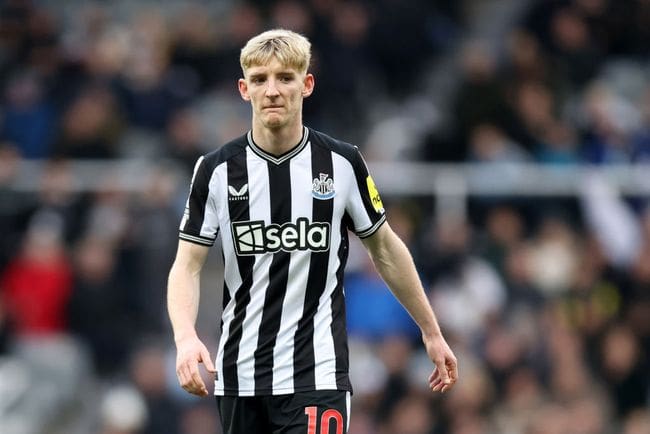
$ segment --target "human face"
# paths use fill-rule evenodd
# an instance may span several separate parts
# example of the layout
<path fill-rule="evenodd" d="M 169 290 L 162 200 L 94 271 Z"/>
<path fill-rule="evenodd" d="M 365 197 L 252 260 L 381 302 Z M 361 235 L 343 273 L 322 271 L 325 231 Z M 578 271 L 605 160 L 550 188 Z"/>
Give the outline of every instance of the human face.
<path fill-rule="evenodd" d="M 311 94 L 314 86 L 314 79 L 312 74 L 303 74 L 295 69 L 281 64 L 275 57 L 268 64 L 250 67 L 246 72 L 246 77 L 239 80 L 238 84 L 240 93 L 243 99 L 251 102 L 253 113 L 253 125 L 275 130 L 281 129 L 287 126 L 301 126 L 302 120 L 302 100 Z"/>

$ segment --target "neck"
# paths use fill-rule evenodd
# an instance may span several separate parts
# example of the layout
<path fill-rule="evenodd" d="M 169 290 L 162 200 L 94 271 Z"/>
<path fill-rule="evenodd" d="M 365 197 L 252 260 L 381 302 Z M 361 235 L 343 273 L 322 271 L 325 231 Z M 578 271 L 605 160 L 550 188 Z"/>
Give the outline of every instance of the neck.
<path fill-rule="evenodd" d="M 286 125 L 277 129 L 273 129 L 265 127 L 259 123 L 253 122 L 252 134 L 254 142 L 265 151 L 274 155 L 280 155 L 288 151 L 301 141 L 303 133 L 303 126 L 300 119 L 292 125 Z"/>

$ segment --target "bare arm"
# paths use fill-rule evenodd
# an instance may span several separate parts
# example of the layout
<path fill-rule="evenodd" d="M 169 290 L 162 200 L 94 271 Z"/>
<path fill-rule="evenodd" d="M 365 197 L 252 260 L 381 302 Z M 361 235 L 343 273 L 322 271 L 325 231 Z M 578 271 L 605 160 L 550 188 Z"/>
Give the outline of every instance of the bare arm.
<path fill-rule="evenodd" d="M 457 363 L 456 358 L 444 339 L 435 316 L 424 291 L 416 270 L 410 253 L 405 245 L 393 231 L 386 222 L 374 234 L 363 241 L 376 268 L 395 296 L 411 315 L 421 329 L 423 341 L 429 356 L 436 366 L 428 381 L 432 390 L 444 392 L 453 386 L 458 377 Z"/>
<path fill-rule="evenodd" d="M 200 296 L 200 273 L 208 252 L 208 247 L 195 244 L 180 239 L 175 260 L 170 271 L 168 285 L 167 304 L 169 316 L 172 324 L 177 351 L 176 369 L 179 382 L 186 391 L 201 396 L 205 396 L 209 393 L 198 371 L 198 363 L 203 363 L 209 372 L 216 372 L 208 350 L 198 337 L 195 328 Z"/>

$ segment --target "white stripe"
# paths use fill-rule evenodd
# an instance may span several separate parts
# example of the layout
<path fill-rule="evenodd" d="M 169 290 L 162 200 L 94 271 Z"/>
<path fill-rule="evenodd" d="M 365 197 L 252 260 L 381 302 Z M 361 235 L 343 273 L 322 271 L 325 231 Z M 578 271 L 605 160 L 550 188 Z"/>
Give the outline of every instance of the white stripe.
<path fill-rule="evenodd" d="M 254 353 L 257 348 L 266 292 L 269 284 L 269 269 L 274 255 L 256 255 L 256 259 L 253 269 L 253 281 L 250 290 L 250 300 L 246 308 L 246 314 L 242 326 L 242 335 L 239 348 L 238 365 L 239 388 L 242 396 L 255 391 L 255 383 L 254 378 L 255 364 Z M 271 220 L 271 216 L 269 176 L 267 163 L 259 158 L 247 147 L 247 163 L 250 207 L 249 212 L 250 220 L 262 220 L 268 225 Z"/>
<path fill-rule="evenodd" d="M 186 206 L 185 210 L 182 217 L 179 227 L 180 230 L 184 230 L 184 228 L 186 224 L 189 219 L 189 206 Z M 189 201 L 189 195 L 188 197 L 188 203 Z"/>
<path fill-rule="evenodd" d="M 349 430 L 351 415 L 351 395 L 349 391 L 347 391 L 346 394 L 346 408 L 347 412 L 346 419 L 346 432 L 350 431 Z"/>
<path fill-rule="evenodd" d="M 373 234 L 383 223 L 386 219 L 386 215 L 384 213 L 376 223 L 369 228 L 362 231 L 356 233 L 358 237 L 363 238 L 365 238 Z"/>
<path fill-rule="evenodd" d="M 331 301 L 332 285 L 328 285 L 328 287 L 320 297 L 318 310 L 314 318 L 314 338 L 313 336 L 314 350 L 316 390 L 326 390 L 336 388 L 336 364 L 333 337 L 331 331 L 332 316 Z"/>
<path fill-rule="evenodd" d="M 227 168 L 226 164 L 221 164 L 211 172 L 208 184 L 208 196 L 206 199 L 203 223 L 200 232 L 201 237 L 215 240 L 218 233 L 220 219 L 219 212 L 223 210 L 218 209 L 217 204 L 222 203 L 227 203 L 227 194 L 225 191 L 225 184 L 227 184 Z"/>
<path fill-rule="evenodd" d="M 235 299 L 234 294 L 234 289 L 231 289 L 230 294 L 231 299 L 229 303 L 225 308 L 222 314 L 222 319 L 224 323 L 219 342 L 216 358 L 217 362 L 215 366 L 217 370 L 217 376 L 215 382 L 215 395 L 222 394 L 224 390 L 223 365 L 224 347 L 229 335 L 231 323 L 234 318 Z M 236 288 L 241 284 L 240 280 L 238 285 L 230 287 L 230 283 L 228 288 Z"/>
<path fill-rule="evenodd" d="M 359 188 L 365 188 L 365 186 L 359 186 L 357 182 L 354 170 L 352 164 L 345 158 L 337 154 L 333 154 L 335 166 L 335 173 L 339 168 L 337 177 L 335 182 L 337 187 L 340 185 L 347 187 L 349 189 L 346 195 L 347 199 L 347 203 L 346 208 L 353 221 L 355 233 L 362 233 L 372 229 L 373 223 L 367 212 L 363 202 L 362 195 L 369 195 L 367 191 L 362 192 Z"/>
<path fill-rule="evenodd" d="M 179 232 L 179 238 L 189 241 L 191 241 L 204 245 L 208 246 L 212 246 L 214 242 L 214 240 L 208 239 L 203 238 L 194 236 L 181 232 L 180 234 Z"/>
<path fill-rule="evenodd" d="M 192 176 L 190 184 L 189 192 L 185 207 L 185 211 L 180 224 L 180 230 L 184 230 L 185 225 L 189 219 L 190 208 L 189 206 L 192 189 L 197 172 L 200 165 L 204 158 L 204 156 L 200 156 L 197 160 L 194 167 Z"/>
<path fill-rule="evenodd" d="M 222 313 L 223 327 L 218 348 L 217 357 L 218 364 L 216 366 L 218 374 L 215 383 L 215 395 L 223 394 L 224 387 L 223 374 L 223 359 L 225 343 L 230 333 L 230 327 L 231 323 L 234 318 L 235 298 L 235 291 L 242 285 L 242 277 L 240 276 L 232 239 L 232 235 L 230 230 L 222 230 L 221 235 L 222 248 L 225 260 L 224 267 L 224 281 L 230 292 L 230 301 Z M 222 201 L 227 183 L 227 165 L 223 164 L 216 168 L 215 173 L 215 185 L 212 185 L 211 193 L 216 195 L 221 194 Z M 220 216 L 221 222 L 226 225 L 224 227 L 229 228 L 230 224 L 229 213 L 227 207 L 221 210 Z"/>
<path fill-rule="evenodd" d="M 288 274 L 288 279 L 286 295 L 283 302 L 281 322 L 274 350 L 273 389 L 274 394 L 283 393 L 293 393 L 293 370 L 294 340 L 297 327 L 303 312 L 311 255 L 311 251 L 295 251 L 291 253 Z M 294 223 L 299 217 L 312 216 L 312 202 L 311 149 L 309 145 L 304 151 L 290 162 L 291 198 L 291 218 Z"/>
<path fill-rule="evenodd" d="M 223 391 L 224 387 L 223 372 L 223 365 L 224 347 L 230 333 L 230 326 L 234 318 L 235 300 L 235 290 L 241 285 L 242 281 L 239 271 L 236 265 L 230 265 L 226 264 L 224 271 L 224 280 L 229 290 L 230 299 L 229 303 L 225 307 L 222 314 L 223 326 L 217 353 L 217 359 L 218 363 L 216 366 L 218 375 L 215 384 L 215 395 L 219 391 Z M 233 248 L 227 249 L 227 241 L 223 239 L 225 257 L 228 258 L 229 252 L 225 251 Z M 229 233 L 229 231 L 223 231 L 223 234 Z"/>
<path fill-rule="evenodd" d="M 242 326 L 242 334 L 237 362 L 238 366 L 239 388 L 242 395 L 249 392 L 254 393 L 255 389 L 254 370 L 255 372 L 255 361 L 254 354 L 258 345 L 259 333 L 259 329 L 261 322 L 266 292 L 269 282 L 269 270 L 272 260 L 272 255 L 263 255 L 258 257 L 254 265 L 253 278 L 253 283 L 250 289 L 251 298 L 246 308 L 246 314 Z"/>

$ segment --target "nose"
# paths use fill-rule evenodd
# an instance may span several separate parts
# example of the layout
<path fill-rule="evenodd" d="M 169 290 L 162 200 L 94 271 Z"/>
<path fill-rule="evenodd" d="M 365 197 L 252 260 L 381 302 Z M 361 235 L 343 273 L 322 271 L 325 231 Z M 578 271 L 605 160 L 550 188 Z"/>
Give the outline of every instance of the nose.
<path fill-rule="evenodd" d="M 274 97 L 279 95 L 279 93 L 276 85 L 276 81 L 274 78 L 270 78 L 267 82 L 266 95 L 269 97 Z"/>

